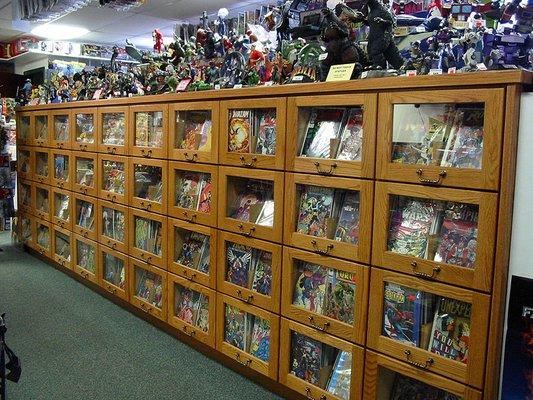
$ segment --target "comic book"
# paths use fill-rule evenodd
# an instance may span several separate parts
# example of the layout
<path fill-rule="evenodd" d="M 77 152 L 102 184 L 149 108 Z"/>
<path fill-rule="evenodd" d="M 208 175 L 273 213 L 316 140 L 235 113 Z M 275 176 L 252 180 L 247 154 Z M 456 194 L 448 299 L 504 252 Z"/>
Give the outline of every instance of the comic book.
<path fill-rule="evenodd" d="M 175 290 L 175 316 L 183 321 L 188 324 L 193 325 L 194 321 L 194 299 L 196 292 L 190 289 L 184 287 L 180 285 L 176 285 Z"/>
<path fill-rule="evenodd" d="M 224 340 L 231 345 L 241 350 L 245 351 L 246 313 L 237 308 L 237 307 L 226 304 L 225 307 L 225 319 Z"/>
<path fill-rule="evenodd" d="M 292 331 L 291 348 L 291 355 L 290 372 L 297 377 L 310 383 L 316 385 L 320 379 L 320 375 L 322 356 L 322 352 L 323 344 L 302 334 Z"/>
<path fill-rule="evenodd" d="M 297 272 L 299 275 L 294 288 L 293 297 L 293 304 L 315 313 L 322 314 L 325 306 L 326 288 L 327 269 L 319 265 L 308 263 L 306 262 L 299 265 Z"/>
<path fill-rule="evenodd" d="M 336 358 L 332 373 L 327 386 L 327 391 L 336 396 L 344 400 L 350 400 L 350 394 L 352 362 L 352 353 L 347 351 L 339 351 Z"/>
<path fill-rule="evenodd" d="M 228 130 L 229 128 L 228 137 L 228 152 L 247 153 L 251 152 L 252 132 L 252 110 L 231 110 L 230 113 L 229 123 Z"/>
<path fill-rule="evenodd" d="M 158 308 L 162 308 L 162 279 L 160 275 L 144 270 L 143 269 L 141 278 L 139 281 L 137 296 L 142 298 L 154 306 Z"/>
<path fill-rule="evenodd" d="M 257 141 L 255 153 L 267 155 L 275 155 L 276 135 L 276 113 L 275 109 L 270 109 L 268 110 L 256 110 L 257 132 Z"/>
<path fill-rule="evenodd" d="M 385 282 L 384 295 L 384 311 L 382 334 L 395 340 L 411 345 L 418 346 L 420 338 L 422 298 L 423 295 L 421 291 L 416 290 L 389 282 Z"/>
<path fill-rule="evenodd" d="M 333 270 L 328 270 L 327 289 L 327 297 L 325 315 L 351 325 L 354 323 L 355 294 L 356 288 L 356 281 L 355 274 L 340 270 Z"/>
<path fill-rule="evenodd" d="M 471 313 L 472 304 L 453 299 L 447 298 L 440 298 L 438 302 L 434 317 L 430 341 L 428 350 L 441 356 L 465 363 L 468 363 L 468 356 Z"/>
<path fill-rule="evenodd" d="M 412 400 L 416 399 L 439 400 L 461 400 L 461 398 L 452 394 L 409 377 L 396 373 L 391 391 L 390 400 Z"/>
<path fill-rule="evenodd" d="M 339 132 L 342 122 L 344 113 L 344 109 L 340 108 L 319 108 L 312 111 L 307 128 L 303 145 L 300 155 L 308 157 L 325 158 L 330 158 L 330 145 L 332 139 L 339 139 Z"/>
<path fill-rule="evenodd" d="M 176 176 L 176 196 L 175 205 L 182 208 L 197 210 L 202 181 L 202 174 L 198 172 L 187 171 L 180 176 Z"/>
<path fill-rule="evenodd" d="M 359 233 L 359 192 L 352 191 L 348 191 L 344 197 L 334 237 L 335 240 L 352 244 L 357 244 Z"/>
<path fill-rule="evenodd" d="M 196 306 L 196 317 L 195 326 L 204 332 L 209 332 L 209 299 L 205 294 L 200 294 L 197 301 Z"/>
<path fill-rule="evenodd" d="M 191 115 L 191 118 L 186 119 L 184 123 L 183 132 L 183 137 L 180 143 L 178 148 L 186 150 L 197 150 L 199 143 L 199 138 L 201 138 L 204 125 L 204 123 L 201 119 L 201 114 L 199 118 L 194 118 L 195 116 Z"/>
<path fill-rule="evenodd" d="M 349 110 L 347 119 L 340 136 L 340 143 L 336 158 L 340 160 L 344 160 L 357 161 L 361 160 L 363 133 L 363 110 L 360 108 L 353 108 Z"/>
<path fill-rule="evenodd" d="M 209 274 L 210 262 L 210 238 L 207 236 L 205 236 L 205 241 L 204 239 L 202 247 L 200 250 L 200 256 L 197 269 L 201 272 L 207 274 Z"/>
<path fill-rule="evenodd" d="M 255 250 L 254 253 L 255 264 L 254 265 L 253 281 L 251 287 L 251 289 L 257 292 L 265 295 L 270 296 L 271 292 L 272 278 L 272 253 L 267 251 L 259 250 Z"/>
<path fill-rule="evenodd" d="M 273 200 L 264 200 L 263 205 L 255 223 L 259 225 L 266 226 L 273 226 L 274 220 L 274 211 L 275 205 Z"/>
<path fill-rule="evenodd" d="M 252 331 L 249 351 L 251 355 L 257 357 L 263 361 L 268 362 L 270 353 L 270 324 L 268 320 L 255 316 L 254 320 L 253 327 Z"/>
<path fill-rule="evenodd" d="M 436 261 L 460 266 L 468 268 L 474 268 L 476 257 L 478 226 L 478 217 L 479 207 L 476 205 L 455 203 L 449 202 L 444 213 L 444 218 L 440 232 L 441 240 L 436 252 L 434 259 Z"/>
<path fill-rule="evenodd" d="M 125 115 L 121 113 L 104 113 L 102 116 L 102 136 L 103 134 L 102 142 L 103 144 L 112 145 L 118 145 L 123 146 L 125 137 Z"/>
<path fill-rule="evenodd" d="M 201 151 L 207 152 L 211 151 L 211 135 L 212 123 L 211 119 L 206 119 L 203 123 L 201 129 L 201 138 L 200 142 L 198 146 L 198 150 Z"/>
<path fill-rule="evenodd" d="M 103 167 L 104 171 L 102 175 L 103 179 L 103 190 L 109 191 L 115 193 L 124 194 L 125 190 L 125 180 L 124 163 L 111 161 L 103 161 Z"/>
<path fill-rule="evenodd" d="M 203 174 L 202 181 L 197 210 L 204 213 L 211 213 L 211 192 L 212 188 L 211 179 L 211 174 Z"/>
<path fill-rule="evenodd" d="M 92 246 L 84 243 L 80 241 L 76 241 L 77 258 L 76 263 L 78 266 L 90 272 L 95 273 L 96 264 L 95 263 L 95 248 Z"/>
<path fill-rule="evenodd" d="M 335 189 L 315 186 L 305 186 L 301 194 L 298 214 L 297 227 L 296 232 L 313 236 L 322 237 L 327 237 L 328 232 L 327 219 L 331 217 L 333 209 L 333 204 Z"/>
<path fill-rule="evenodd" d="M 124 289 L 125 283 L 125 270 L 124 261 L 106 252 L 105 251 L 104 260 L 104 268 L 105 280 L 122 289 Z"/>
<path fill-rule="evenodd" d="M 249 274 L 252 261 L 252 247 L 234 243 L 230 243 L 227 247 L 227 257 L 226 261 L 227 265 L 227 281 L 239 286 L 248 288 Z"/>
<path fill-rule="evenodd" d="M 260 193 L 247 191 L 242 193 L 237 197 L 235 211 L 231 214 L 231 218 L 237 219 L 243 221 L 250 221 L 250 216 L 251 206 L 259 203 L 262 201 L 262 197 Z"/>
<path fill-rule="evenodd" d="M 188 268 L 197 269 L 201 255 L 201 251 L 204 244 L 208 239 L 207 236 L 200 233 L 191 231 L 187 231 L 184 238 L 181 250 L 176 260 L 176 262 Z"/>

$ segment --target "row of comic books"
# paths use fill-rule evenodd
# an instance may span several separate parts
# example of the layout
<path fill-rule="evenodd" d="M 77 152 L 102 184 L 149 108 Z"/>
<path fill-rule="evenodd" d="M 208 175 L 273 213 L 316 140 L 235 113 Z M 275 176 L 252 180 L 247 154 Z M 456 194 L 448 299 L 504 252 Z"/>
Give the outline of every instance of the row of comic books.
<path fill-rule="evenodd" d="M 293 294 L 293 304 L 315 313 L 321 314 L 351 325 L 354 321 L 356 281 L 354 274 L 346 271 L 330 269 L 322 266 L 305 262 L 299 261 L 298 268 L 294 271 L 297 276 Z"/>
<path fill-rule="evenodd" d="M 179 134 L 179 137 L 176 137 L 177 142 L 176 144 L 178 149 L 189 150 L 195 150 L 209 152 L 211 149 L 211 133 L 212 123 L 210 113 L 203 111 L 187 111 L 185 118 L 181 118 L 182 112 L 178 113 L 178 118 L 176 122 L 176 130 Z"/>
<path fill-rule="evenodd" d="M 211 174 L 189 171 L 176 176 L 176 194 L 175 205 L 179 207 L 199 211 L 205 213 L 209 213 L 211 209 Z"/>
<path fill-rule="evenodd" d="M 136 268 L 136 284 L 135 295 L 143 299 L 158 308 L 162 308 L 162 300 L 163 296 L 162 283 L 162 277 L 158 274 L 153 273 L 144 269 Z"/>
<path fill-rule="evenodd" d="M 296 232 L 308 235 L 333 239 L 337 241 L 355 244 L 358 242 L 359 230 L 359 192 L 331 188 L 306 185 L 307 186 L 300 186 L 300 197 Z"/>
<path fill-rule="evenodd" d="M 259 317 L 245 312 L 234 306 L 226 304 L 225 313 L 225 317 L 224 340 L 231 345 L 263 361 L 268 362 L 270 354 L 270 324 L 268 320 Z"/>
<path fill-rule="evenodd" d="M 54 158 L 54 178 L 60 180 L 67 181 L 69 177 L 69 156 L 61 155 L 55 155 Z"/>
<path fill-rule="evenodd" d="M 156 255 L 161 256 L 162 252 L 162 226 L 161 222 L 137 217 L 135 219 L 135 247 L 146 251 Z"/>
<path fill-rule="evenodd" d="M 228 138 L 228 151 L 236 153 L 251 153 L 269 155 L 274 155 L 276 142 L 276 113 L 275 109 L 241 109 L 237 110 L 230 110 L 229 115 Z"/>
<path fill-rule="evenodd" d="M 478 218 L 479 206 L 477 205 L 403 197 L 396 197 L 391 212 L 388 245 L 388 250 L 393 252 L 455 265 L 470 268 L 475 267 L 478 228 Z"/>
<path fill-rule="evenodd" d="M 465 363 L 468 363 L 468 353 L 470 325 L 471 304 L 457 300 L 434 295 L 386 281 L 384 289 L 383 327 L 382 334 L 403 343 L 426 349 L 441 356 Z"/>
<path fill-rule="evenodd" d="M 125 134 L 126 118 L 123 113 L 104 113 L 102 117 L 102 143 L 108 145 L 116 145 L 123 146 L 125 141 Z"/>
<path fill-rule="evenodd" d="M 293 331 L 291 339 L 291 355 L 290 372 L 297 377 L 323 389 L 336 396 L 344 400 L 350 400 L 350 390 L 352 363 L 352 353 L 347 351 L 340 350 L 311 338 L 307 336 Z"/>
<path fill-rule="evenodd" d="M 76 141 L 84 143 L 94 143 L 94 121 L 93 114 L 76 114 Z"/>
<path fill-rule="evenodd" d="M 93 246 L 83 242 L 76 240 L 77 251 L 76 253 L 77 257 L 76 264 L 80 267 L 94 274 L 96 270 L 96 264 L 95 260 L 96 254 L 95 248 Z"/>
<path fill-rule="evenodd" d="M 162 147 L 163 143 L 163 113 L 159 111 L 157 112 L 148 112 L 146 113 L 142 112 L 136 113 L 135 120 L 135 133 L 134 144 L 138 146 L 153 147 Z"/>
<path fill-rule="evenodd" d="M 175 315 L 184 322 L 197 328 L 204 332 L 208 332 L 209 328 L 209 298 L 204 294 L 184 287 L 180 285 L 176 284 L 175 297 Z"/>
<path fill-rule="evenodd" d="M 36 169 L 35 173 L 40 176 L 48 176 L 49 172 L 48 159 L 48 155 L 47 153 L 37 152 L 36 155 Z"/>
<path fill-rule="evenodd" d="M 239 286 L 250 289 L 254 291 L 268 296 L 271 294 L 272 274 L 272 253 L 236 243 L 230 242 L 227 246 L 226 253 L 227 281 Z"/>
<path fill-rule="evenodd" d="M 419 399 L 428 400 L 461 400 L 461 398 L 455 395 L 429 385 L 409 377 L 396 373 L 394 379 L 389 399 L 387 400 L 415 400 Z"/>
<path fill-rule="evenodd" d="M 54 250 L 55 254 L 59 256 L 68 261 L 70 261 L 70 238 L 66 235 L 58 231 L 55 231 L 55 248 Z"/>
<path fill-rule="evenodd" d="M 46 225 L 38 224 L 37 229 L 37 243 L 42 247 L 46 249 L 49 249 L 50 241 L 50 234 L 49 229 Z"/>
<path fill-rule="evenodd" d="M 152 201 L 160 203 L 162 202 L 163 192 L 162 169 L 159 167 L 137 164 L 135 166 L 134 197 L 143 198 Z"/>
<path fill-rule="evenodd" d="M 88 230 L 92 230 L 94 223 L 94 215 L 95 211 L 94 208 L 93 203 L 77 199 L 78 211 L 78 216 L 77 225 Z"/>
<path fill-rule="evenodd" d="M 269 181 L 256 180 L 252 179 L 248 179 L 239 183 L 236 188 L 238 192 L 229 216 L 237 220 L 255 223 L 264 226 L 273 226 L 274 220 L 274 210 L 275 206 L 273 198 L 273 182 Z"/>
<path fill-rule="evenodd" d="M 209 236 L 197 232 L 189 231 L 185 231 L 182 236 L 180 235 L 176 235 L 176 239 L 182 241 L 181 246 L 176 246 L 176 262 L 188 268 L 194 269 L 206 274 L 209 274 L 210 260 L 210 241 Z"/>
<path fill-rule="evenodd" d="M 107 252 L 104 252 L 103 266 L 104 268 L 104 280 L 110 283 L 119 288 L 124 289 L 125 287 L 125 266 L 123 260 L 112 255 Z"/>
<path fill-rule="evenodd" d="M 301 145 L 299 156 L 305 157 L 322 158 L 328 158 L 342 160 L 356 161 L 361 159 L 361 155 L 363 135 L 363 112 L 361 108 L 314 108 L 310 112 L 305 133 Z"/>
<path fill-rule="evenodd" d="M 64 195 L 60 193 L 54 193 L 55 198 L 54 201 L 55 208 L 54 215 L 62 220 L 67 221 L 69 220 L 70 212 L 69 213 L 70 195 Z"/>
<path fill-rule="evenodd" d="M 103 235 L 104 235 L 120 242 L 124 242 L 124 240 L 126 225 L 125 215 L 123 212 L 107 207 L 102 207 L 102 220 L 103 224 L 102 231 Z"/>
<path fill-rule="evenodd" d="M 94 164 L 92 159 L 82 159 L 78 158 L 76 164 L 76 183 L 86 186 L 91 187 L 95 187 L 94 178 Z"/>

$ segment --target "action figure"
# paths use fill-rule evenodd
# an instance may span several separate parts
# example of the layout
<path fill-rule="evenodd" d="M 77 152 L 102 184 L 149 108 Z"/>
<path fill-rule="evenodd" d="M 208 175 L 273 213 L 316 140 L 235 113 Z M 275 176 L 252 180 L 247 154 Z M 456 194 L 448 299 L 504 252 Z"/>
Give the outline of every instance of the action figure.
<path fill-rule="evenodd" d="M 163 52 L 164 52 L 165 47 L 163 41 L 163 36 L 159 29 L 155 29 L 152 34 L 154 42 L 154 44 L 153 48 L 155 52 L 159 54 Z"/>

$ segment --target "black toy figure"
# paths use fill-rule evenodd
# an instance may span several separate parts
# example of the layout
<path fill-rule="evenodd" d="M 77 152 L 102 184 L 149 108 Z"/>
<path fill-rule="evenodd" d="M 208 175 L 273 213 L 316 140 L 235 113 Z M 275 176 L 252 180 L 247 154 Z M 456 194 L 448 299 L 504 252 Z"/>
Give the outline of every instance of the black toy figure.
<path fill-rule="evenodd" d="M 118 68 L 117 58 L 119 54 L 119 51 L 117 46 L 113 46 L 113 51 L 110 62 L 110 71 L 115 73 L 118 72 L 119 66 Z"/>

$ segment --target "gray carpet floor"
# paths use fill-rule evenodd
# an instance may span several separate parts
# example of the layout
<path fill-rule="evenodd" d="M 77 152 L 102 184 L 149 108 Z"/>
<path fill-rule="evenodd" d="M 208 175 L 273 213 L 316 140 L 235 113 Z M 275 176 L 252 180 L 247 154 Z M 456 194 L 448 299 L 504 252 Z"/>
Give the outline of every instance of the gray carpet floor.
<path fill-rule="evenodd" d="M 29 400 L 89 399 L 190 400 L 272 400 L 281 398 L 191 348 L 97 294 L 61 272 L 10 244 L 9 234 L 1 233 L 0 245 L 4 250 L 0 255 L 0 312 L 6 312 L 8 325 L 7 342 L 22 360 L 23 374 L 18 384 L 8 382 L 8 400 Z"/>

